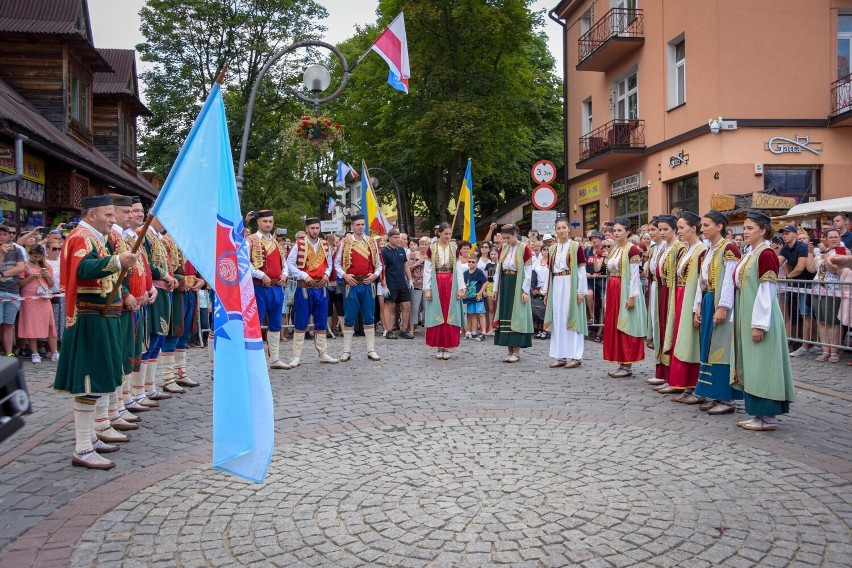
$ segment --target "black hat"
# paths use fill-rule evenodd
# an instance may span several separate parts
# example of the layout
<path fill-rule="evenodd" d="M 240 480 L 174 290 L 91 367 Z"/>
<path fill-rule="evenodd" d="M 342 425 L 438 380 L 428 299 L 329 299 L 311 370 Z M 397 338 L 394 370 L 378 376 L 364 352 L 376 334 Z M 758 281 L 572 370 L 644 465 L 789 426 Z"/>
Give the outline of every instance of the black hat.
<path fill-rule="evenodd" d="M 132 204 L 141 204 L 141 198 L 138 196 L 132 196 Z"/>
<path fill-rule="evenodd" d="M 82 209 L 86 210 L 99 207 L 113 205 L 113 200 L 111 196 L 107 194 L 108 195 L 87 196 L 82 199 Z"/>
<path fill-rule="evenodd" d="M 361 220 L 365 220 L 365 216 L 360 214 L 356 215 L 354 215 L 350 217 L 350 223 L 353 222 Z"/>
<path fill-rule="evenodd" d="M 515 234 L 519 231 L 517 225 L 510 223 L 503 225 L 500 230 L 501 233 L 510 234 Z"/>
<path fill-rule="evenodd" d="M 11 232 L 10 227 L 7 225 L 3 223 L 0 223 L 0 231 Z"/>
<path fill-rule="evenodd" d="M 650 219 L 649 224 L 656 226 L 659 220 L 659 218 L 658 216 L 654 216 Z"/>
<path fill-rule="evenodd" d="M 681 218 L 682 218 L 694 225 L 700 224 L 701 217 L 698 215 L 689 211 L 684 210 L 681 214 Z"/>
<path fill-rule="evenodd" d="M 749 210 L 745 218 L 750 219 L 758 223 L 758 224 L 767 226 L 771 225 L 771 218 L 763 212 L 754 210 Z"/>
<path fill-rule="evenodd" d="M 590 238 L 598 238 L 603 239 L 604 235 L 599 231 L 595 230 L 590 232 Z"/>
<path fill-rule="evenodd" d="M 720 224 L 728 225 L 729 221 L 728 217 L 722 213 L 716 210 L 709 210 L 704 216 L 714 221 L 715 223 Z"/>
<path fill-rule="evenodd" d="M 793 225 L 786 225 L 782 230 L 782 232 L 791 232 L 796 233 L 798 232 L 797 228 Z"/>
<path fill-rule="evenodd" d="M 111 196 L 114 205 L 119 206 L 127 207 L 132 206 L 133 201 L 131 196 L 128 196 L 120 194 L 116 194 L 108 194 Z"/>
<path fill-rule="evenodd" d="M 666 214 L 661 215 L 657 216 L 657 223 L 665 223 L 669 225 L 673 228 L 676 227 L 677 219 L 674 215 Z"/>
<path fill-rule="evenodd" d="M 265 209 L 267 210 L 261 210 L 257 212 L 256 218 L 258 219 L 268 217 L 273 217 L 275 213 L 271 210 Z"/>
<path fill-rule="evenodd" d="M 306 218 L 305 221 L 305 227 L 316 224 L 320 224 L 320 220 L 319 218 L 315 218 L 311 217 L 313 218 Z"/>
<path fill-rule="evenodd" d="M 626 217 L 621 216 L 615 218 L 614 223 L 617 224 L 621 225 L 629 229 L 631 227 L 631 223 L 629 219 Z"/>

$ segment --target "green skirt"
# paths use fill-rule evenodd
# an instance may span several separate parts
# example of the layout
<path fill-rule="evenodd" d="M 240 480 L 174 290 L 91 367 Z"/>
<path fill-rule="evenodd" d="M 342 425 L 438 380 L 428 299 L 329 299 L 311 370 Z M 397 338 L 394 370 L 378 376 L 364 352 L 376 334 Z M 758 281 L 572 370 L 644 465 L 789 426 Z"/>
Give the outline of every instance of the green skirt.
<path fill-rule="evenodd" d="M 76 324 L 65 330 L 54 385 L 55 390 L 76 395 L 109 395 L 123 382 L 123 358 L 120 337 L 120 319 L 115 317 L 108 318 L 97 315 L 78 315 Z"/>
<path fill-rule="evenodd" d="M 126 375 L 132 372 L 135 350 L 134 316 L 132 311 L 123 311 L 119 319 L 119 328 L 122 357 L 122 365 L 124 374 Z"/>
<path fill-rule="evenodd" d="M 514 308 L 514 293 L 499 293 L 497 307 L 495 317 L 497 321 L 497 326 L 495 332 L 495 345 L 516 348 L 528 348 L 532 346 L 532 333 L 519 333 L 511 330 L 511 321 Z M 517 275 L 507 274 L 500 274 L 499 290 L 505 290 L 514 291 L 517 280 Z"/>
<path fill-rule="evenodd" d="M 147 306 L 148 330 L 151 335 L 167 335 L 170 329 L 171 315 L 171 293 L 163 289 L 157 289 L 157 295 L 154 303 Z"/>

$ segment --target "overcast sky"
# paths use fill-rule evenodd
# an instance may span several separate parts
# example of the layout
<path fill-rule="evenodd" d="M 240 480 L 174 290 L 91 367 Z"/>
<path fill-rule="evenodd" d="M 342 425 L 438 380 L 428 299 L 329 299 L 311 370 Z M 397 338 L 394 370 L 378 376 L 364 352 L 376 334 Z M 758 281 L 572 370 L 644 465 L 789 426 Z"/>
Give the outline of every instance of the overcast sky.
<path fill-rule="evenodd" d="M 98 48 L 117 48 L 132 49 L 144 39 L 139 29 L 140 25 L 139 11 L 145 5 L 145 0 L 88 0 L 95 44 Z M 317 0 L 329 11 L 329 16 L 321 22 L 327 29 L 325 40 L 333 44 L 342 42 L 353 34 L 355 25 L 365 25 L 375 21 L 378 0 Z M 545 30 L 548 34 L 550 51 L 557 60 L 557 74 L 561 75 L 560 71 L 562 63 L 561 52 L 562 46 L 561 27 L 545 16 Z M 536 0 L 533 4 L 533 10 L 549 10 L 557 4 L 559 0 Z M 141 69 L 140 63 L 137 59 L 137 66 Z M 416 75 L 412 80 L 416 82 Z"/>

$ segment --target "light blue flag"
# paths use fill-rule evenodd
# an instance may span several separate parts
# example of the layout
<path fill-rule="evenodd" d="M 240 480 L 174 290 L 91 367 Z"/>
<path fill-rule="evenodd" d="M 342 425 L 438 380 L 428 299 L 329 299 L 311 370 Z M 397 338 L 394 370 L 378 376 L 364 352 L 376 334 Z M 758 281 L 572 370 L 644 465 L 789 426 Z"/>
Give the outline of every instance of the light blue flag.
<path fill-rule="evenodd" d="M 245 241 L 226 120 L 220 85 L 215 84 L 176 160 L 151 211 L 160 221 L 189 260 L 217 293 L 214 308 L 214 345 L 213 466 L 259 483 L 264 481 L 274 448 L 273 402 L 256 304 L 251 279 L 248 245 Z"/>

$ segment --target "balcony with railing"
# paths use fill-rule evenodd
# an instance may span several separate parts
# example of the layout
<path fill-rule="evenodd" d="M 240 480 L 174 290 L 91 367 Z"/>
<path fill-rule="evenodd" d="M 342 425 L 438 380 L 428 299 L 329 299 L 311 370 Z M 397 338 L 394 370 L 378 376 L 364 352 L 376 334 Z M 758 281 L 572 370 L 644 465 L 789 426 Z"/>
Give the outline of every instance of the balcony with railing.
<path fill-rule="evenodd" d="M 645 153 L 645 124 L 643 120 L 633 119 L 615 119 L 579 138 L 580 145 L 578 167 L 582 169 L 612 167 L 641 155 Z"/>
<path fill-rule="evenodd" d="M 832 83 L 831 90 L 831 95 L 832 107 L 830 117 L 830 124 L 833 126 L 841 124 L 845 126 L 852 124 L 852 73 Z"/>
<path fill-rule="evenodd" d="M 605 71 L 644 44 L 644 18 L 642 9 L 628 8 L 614 8 L 608 12 L 585 33 L 580 38 L 578 42 L 579 56 L 576 69 L 580 71 Z"/>

